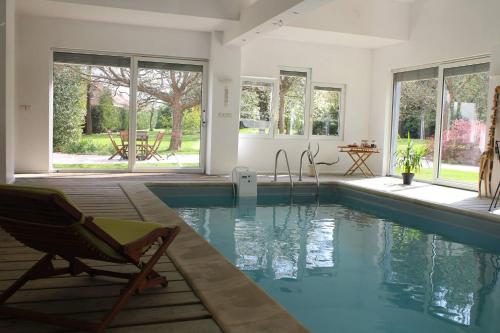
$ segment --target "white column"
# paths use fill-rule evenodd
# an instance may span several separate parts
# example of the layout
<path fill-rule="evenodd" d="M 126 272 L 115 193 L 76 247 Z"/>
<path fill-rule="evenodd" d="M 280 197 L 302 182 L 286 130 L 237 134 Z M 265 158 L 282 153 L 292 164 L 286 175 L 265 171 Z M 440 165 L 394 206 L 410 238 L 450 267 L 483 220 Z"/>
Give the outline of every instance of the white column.
<path fill-rule="evenodd" d="M 15 91 L 15 0 L 5 0 L 0 3 L 0 183 L 10 183 L 14 181 L 14 129 Z"/>
<path fill-rule="evenodd" d="M 211 38 L 211 51 L 209 63 L 208 115 L 207 150 L 206 173 L 211 175 L 216 174 L 228 174 L 237 163 L 238 152 L 239 114 L 240 92 L 240 78 L 241 56 L 240 48 L 236 46 L 222 45 L 222 34 L 214 31 Z"/>

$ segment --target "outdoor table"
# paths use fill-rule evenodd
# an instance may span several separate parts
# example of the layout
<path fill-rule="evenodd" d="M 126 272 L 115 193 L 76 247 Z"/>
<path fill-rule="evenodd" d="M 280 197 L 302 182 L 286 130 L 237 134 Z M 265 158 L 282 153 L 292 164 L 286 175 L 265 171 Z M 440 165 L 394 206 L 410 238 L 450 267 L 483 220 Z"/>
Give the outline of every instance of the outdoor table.
<path fill-rule="evenodd" d="M 136 131 L 136 152 L 137 160 L 145 160 L 149 153 L 149 133 L 146 131 Z M 120 131 L 120 137 L 122 145 L 128 150 L 129 142 L 129 135 L 128 131 Z"/>
<path fill-rule="evenodd" d="M 371 155 L 375 153 L 379 153 L 378 148 L 354 146 L 338 146 L 340 152 L 346 153 L 350 156 L 353 161 L 352 166 L 346 171 L 344 175 L 352 175 L 358 168 L 362 172 L 365 177 L 371 177 L 375 176 L 368 166 L 365 162 Z"/>

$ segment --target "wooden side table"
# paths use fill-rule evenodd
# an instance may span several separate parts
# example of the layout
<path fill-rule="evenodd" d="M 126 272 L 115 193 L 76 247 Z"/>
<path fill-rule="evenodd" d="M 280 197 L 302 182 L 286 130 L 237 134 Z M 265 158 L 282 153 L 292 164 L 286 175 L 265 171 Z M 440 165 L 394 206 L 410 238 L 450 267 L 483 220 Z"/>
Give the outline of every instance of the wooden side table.
<path fill-rule="evenodd" d="M 373 177 L 375 176 L 371 170 L 365 162 L 372 154 L 379 153 L 378 148 L 364 147 L 338 146 L 340 152 L 347 153 L 353 161 L 352 166 L 346 171 L 344 175 L 352 175 L 355 171 L 360 170 L 365 177 Z"/>

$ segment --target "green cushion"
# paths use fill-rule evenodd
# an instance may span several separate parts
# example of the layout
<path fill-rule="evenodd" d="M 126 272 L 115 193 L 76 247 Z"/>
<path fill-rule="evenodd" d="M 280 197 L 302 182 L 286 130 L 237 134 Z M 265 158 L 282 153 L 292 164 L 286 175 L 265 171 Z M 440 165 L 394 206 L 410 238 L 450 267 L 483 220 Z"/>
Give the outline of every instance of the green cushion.
<path fill-rule="evenodd" d="M 124 220 L 108 218 L 96 218 L 92 221 L 122 245 L 124 245 L 139 239 L 153 231 L 160 228 L 163 228 L 164 226 L 160 224 L 140 221 L 136 221 Z"/>

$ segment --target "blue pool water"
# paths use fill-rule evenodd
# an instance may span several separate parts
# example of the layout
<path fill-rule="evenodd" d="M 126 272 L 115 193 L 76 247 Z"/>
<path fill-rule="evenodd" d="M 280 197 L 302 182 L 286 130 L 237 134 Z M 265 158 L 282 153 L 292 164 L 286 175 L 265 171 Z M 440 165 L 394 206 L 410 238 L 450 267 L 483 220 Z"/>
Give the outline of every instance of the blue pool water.
<path fill-rule="evenodd" d="M 451 220 L 459 224 L 467 218 L 353 191 L 324 186 L 318 200 L 309 194 L 310 188 L 298 188 L 294 197 L 290 196 L 287 187 L 259 186 L 259 200 L 234 201 L 230 186 L 201 187 L 178 187 L 150 186 L 151 190 L 178 212 L 183 219 L 226 257 L 313 332 L 441 332 L 500 332 L 500 285 L 498 278 L 500 267 L 500 240 L 493 235 L 451 226 L 447 223 Z"/>

